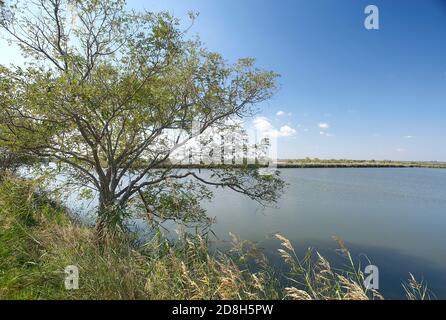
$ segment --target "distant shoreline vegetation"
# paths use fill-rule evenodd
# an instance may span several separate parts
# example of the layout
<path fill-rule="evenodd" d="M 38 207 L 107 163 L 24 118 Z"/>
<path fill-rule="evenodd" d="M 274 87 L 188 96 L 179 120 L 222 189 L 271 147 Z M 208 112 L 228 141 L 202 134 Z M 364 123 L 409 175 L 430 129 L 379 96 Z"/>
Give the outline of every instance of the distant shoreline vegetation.
<path fill-rule="evenodd" d="M 278 160 L 277 166 L 280 168 L 297 168 L 301 167 L 306 168 L 377 168 L 441 168 L 446 169 L 446 162 L 426 161 L 421 162 L 419 161 L 402 161 L 380 160 L 349 160 L 343 159 L 337 160 L 333 159 L 329 160 L 313 159 L 309 159 L 286 160 Z"/>
<path fill-rule="evenodd" d="M 446 162 L 429 161 L 403 161 L 381 160 L 358 160 L 336 159 L 325 160 L 314 158 L 308 158 L 304 159 L 282 159 L 277 161 L 276 167 L 280 169 L 293 168 L 433 168 L 446 169 Z M 221 164 L 217 163 L 213 164 L 197 164 L 173 163 L 167 162 L 159 166 L 161 168 L 168 167 L 190 169 L 207 169 L 244 168 L 248 167 L 255 168 L 269 167 L 268 165 L 251 163 L 247 164 Z"/>

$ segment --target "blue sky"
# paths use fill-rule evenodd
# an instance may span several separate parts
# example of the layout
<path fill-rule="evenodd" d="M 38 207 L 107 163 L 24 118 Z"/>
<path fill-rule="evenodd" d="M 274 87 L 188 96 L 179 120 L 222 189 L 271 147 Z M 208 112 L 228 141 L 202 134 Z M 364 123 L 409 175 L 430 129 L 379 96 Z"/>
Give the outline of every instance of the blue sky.
<path fill-rule="evenodd" d="M 369 159 L 420 160 L 446 161 L 446 0 L 279 0 L 181 0 L 145 1 L 129 0 L 128 6 L 139 9 L 144 8 L 151 11 L 168 10 L 185 22 L 189 10 L 198 11 L 200 15 L 189 34 L 198 34 L 208 49 L 219 52 L 230 62 L 241 57 L 255 57 L 260 67 L 278 72 L 280 89 L 275 97 L 262 105 L 262 119 L 278 130 L 285 126 L 296 131 L 290 131 L 279 138 L 279 158 L 301 158 L 305 157 Z M 364 8 L 370 4 L 377 5 L 380 11 L 380 30 L 366 30 L 364 26 Z M 6 42 L 1 42 L 0 63 L 21 62 L 15 49 L 6 47 Z"/>

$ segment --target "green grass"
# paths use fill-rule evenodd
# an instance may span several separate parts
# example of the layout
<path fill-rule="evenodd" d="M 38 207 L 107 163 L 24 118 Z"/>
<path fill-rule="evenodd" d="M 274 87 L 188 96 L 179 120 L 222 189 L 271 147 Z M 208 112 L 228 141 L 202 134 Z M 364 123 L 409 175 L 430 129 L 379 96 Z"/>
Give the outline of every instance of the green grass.
<path fill-rule="evenodd" d="M 13 179 L 7 179 L 0 187 L 0 298 L 31 299 L 37 298 L 41 295 L 41 291 L 56 292 L 60 290 L 60 286 L 54 286 L 54 282 L 50 278 L 54 279 L 53 275 L 56 270 L 44 270 L 39 262 L 41 257 L 41 243 L 35 237 L 35 231 L 44 227 L 43 220 L 46 227 L 53 224 L 63 226 L 67 220 L 60 209 L 55 204 L 36 192 L 32 182 Z"/>
<path fill-rule="evenodd" d="M 9 176 L 0 186 L 0 299 L 378 299 L 382 298 L 378 293 L 365 289 L 363 283 L 364 276 L 346 248 L 341 248 L 350 267 L 340 271 L 332 269 L 328 261 L 316 252 L 309 250 L 303 258 L 299 258 L 290 242 L 281 235 L 275 235 L 281 246 L 279 253 L 288 269 L 284 274 L 271 266 L 264 254 L 252 243 L 232 235 L 232 249 L 228 252 L 210 252 L 207 240 L 195 235 L 183 235 L 179 241 L 171 242 L 158 234 L 143 245 L 136 245 L 131 234 L 121 234 L 98 247 L 93 228 L 76 224 L 69 218 L 64 209 L 37 188 L 38 181 L 27 181 Z M 64 268 L 69 265 L 78 266 L 80 273 L 79 290 L 69 291 L 64 288 Z M 426 299 L 430 297 L 425 285 L 412 278 L 404 287 L 409 299 Z M 285 286 L 281 285 L 284 279 L 289 283 Z"/>

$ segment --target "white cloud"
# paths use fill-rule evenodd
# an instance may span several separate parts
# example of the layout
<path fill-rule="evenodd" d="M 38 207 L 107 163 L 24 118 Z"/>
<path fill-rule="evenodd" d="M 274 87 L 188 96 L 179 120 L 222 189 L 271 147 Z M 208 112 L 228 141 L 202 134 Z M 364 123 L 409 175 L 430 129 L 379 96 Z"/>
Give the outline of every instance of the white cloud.
<path fill-rule="evenodd" d="M 324 131 L 320 131 L 319 134 L 321 135 L 325 135 L 325 132 Z"/>
<path fill-rule="evenodd" d="M 278 138 L 279 137 L 288 137 L 293 135 L 297 133 L 297 131 L 287 125 L 280 127 L 280 130 L 275 130 L 277 129 L 268 132 L 268 133 L 270 136 Z"/>
<path fill-rule="evenodd" d="M 397 148 L 396 151 L 400 153 L 402 153 L 406 151 L 406 149 L 402 148 Z"/>
<path fill-rule="evenodd" d="M 270 122 L 266 117 L 257 117 L 257 118 L 253 120 L 254 127 L 258 130 L 264 132 L 273 130 L 273 126 Z"/>
<path fill-rule="evenodd" d="M 282 137 L 283 136 L 290 136 L 296 133 L 297 131 L 289 126 L 287 125 L 283 126 L 282 126 L 279 131 Z"/>
<path fill-rule="evenodd" d="M 285 112 L 283 111 L 279 111 L 275 114 L 278 116 L 282 116 L 285 115 Z"/>
<path fill-rule="evenodd" d="M 297 131 L 293 128 L 288 125 L 286 125 L 282 126 L 279 130 L 275 129 L 268 118 L 264 117 L 258 117 L 252 121 L 255 128 L 263 134 L 265 135 L 269 135 L 273 137 L 288 137 L 293 135 L 297 133 Z"/>
<path fill-rule="evenodd" d="M 329 128 L 329 124 L 327 123 L 319 123 L 319 128 L 324 129 L 328 129 Z"/>
<path fill-rule="evenodd" d="M 409 135 L 408 135 L 403 138 L 409 139 L 413 138 L 413 136 Z"/>

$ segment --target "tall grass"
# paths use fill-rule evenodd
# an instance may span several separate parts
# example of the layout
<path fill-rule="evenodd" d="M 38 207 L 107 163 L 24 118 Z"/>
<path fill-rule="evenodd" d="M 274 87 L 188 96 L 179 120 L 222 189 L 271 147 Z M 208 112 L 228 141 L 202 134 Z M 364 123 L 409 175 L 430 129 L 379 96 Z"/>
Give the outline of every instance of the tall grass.
<path fill-rule="evenodd" d="M 284 261 L 289 265 L 291 270 L 289 280 L 296 285 L 285 288 L 288 297 L 300 300 L 357 300 L 384 299 L 377 291 L 368 289 L 365 285 L 365 277 L 359 265 L 355 264 L 349 251 L 340 241 L 341 251 L 348 262 L 347 266 L 344 270 L 336 271 L 332 268 L 328 260 L 319 253 L 309 249 L 302 260 L 298 257 L 290 241 L 279 234 L 276 234 L 276 238 L 280 240 L 282 248 L 278 250 Z"/>
<path fill-rule="evenodd" d="M 8 177 L 0 186 L 0 299 L 383 299 L 378 292 L 367 290 L 363 285 L 364 276 L 347 249 L 340 241 L 342 253 L 351 266 L 343 270 L 334 270 L 328 261 L 318 253 L 310 250 L 300 259 L 289 240 L 277 233 L 276 237 L 280 244 L 279 254 L 288 267 L 284 274 L 273 267 L 264 254 L 253 243 L 232 235 L 232 249 L 228 252 L 210 251 L 207 239 L 197 235 L 184 234 L 179 241 L 169 241 L 159 233 L 143 245 L 138 245 L 129 234 L 121 234 L 109 240 L 105 246 L 98 247 L 93 229 L 79 224 L 69 219 L 64 209 L 39 190 L 37 182 Z M 76 265 L 80 272 L 80 289 L 72 291 L 64 289 L 64 268 L 69 265 Z M 412 278 L 405 288 L 409 299 L 429 299 L 428 289 Z M 289 285 L 283 286 L 284 278 Z"/>

